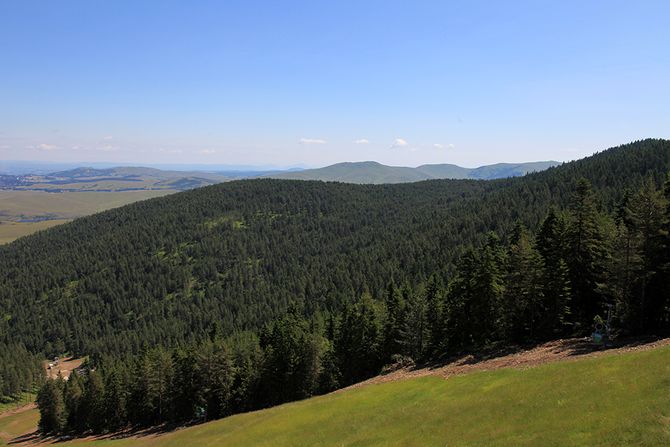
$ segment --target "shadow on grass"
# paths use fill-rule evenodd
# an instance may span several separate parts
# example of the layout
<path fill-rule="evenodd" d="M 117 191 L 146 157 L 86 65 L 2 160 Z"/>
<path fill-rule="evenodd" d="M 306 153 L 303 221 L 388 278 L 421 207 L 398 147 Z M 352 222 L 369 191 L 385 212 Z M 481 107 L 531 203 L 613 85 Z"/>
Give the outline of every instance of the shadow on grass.
<path fill-rule="evenodd" d="M 545 342 L 520 345 L 510 345 L 494 344 L 474 352 L 463 352 L 450 356 L 446 356 L 435 362 L 419 364 L 409 370 L 429 369 L 433 370 L 451 366 L 473 366 L 483 363 L 519 354 L 528 353 L 530 357 L 536 354 L 537 360 L 525 360 L 524 364 L 545 363 L 550 360 L 557 360 L 563 358 L 572 358 L 600 352 L 625 348 L 630 349 L 644 346 L 662 339 L 661 337 L 648 336 L 644 337 L 627 337 L 614 339 L 606 345 L 602 344 L 595 344 L 590 337 L 561 339 Z"/>
<path fill-rule="evenodd" d="M 113 440 L 129 438 L 133 437 L 138 438 L 153 436 L 169 433 L 196 424 L 203 422 L 201 421 L 190 424 L 175 425 L 169 424 L 164 424 L 156 426 L 143 428 L 129 427 L 115 432 L 100 434 L 93 433 L 73 434 L 67 434 L 58 436 L 46 435 L 37 431 L 14 438 L 8 441 L 8 445 L 23 444 L 21 445 L 40 444 L 47 442 L 55 444 L 76 440 Z"/>

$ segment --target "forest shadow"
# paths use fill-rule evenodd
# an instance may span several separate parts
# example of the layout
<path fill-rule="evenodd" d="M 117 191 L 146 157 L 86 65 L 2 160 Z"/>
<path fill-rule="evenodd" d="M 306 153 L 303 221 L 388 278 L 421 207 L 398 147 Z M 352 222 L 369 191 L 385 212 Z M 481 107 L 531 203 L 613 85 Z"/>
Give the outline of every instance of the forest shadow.
<path fill-rule="evenodd" d="M 542 363 L 550 359 L 577 357 L 599 352 L 621 349 L 634 349 L 661 340 L 663 337 L 649 336 L 643 337 L 627 337 L 615 338 L 606 344 L 595 344 L 590 337 L 562 339 L 546 342 L 542 342 L 519 345 L 493 345 L 474 352 L 462 352 L 446 357 L 434 362 L 418 364 L 410 370 L 418 370 L 422 369 L 435 370 L 450 366 L 471 366 L 518 354 L 527 353 L 531 356 L 536 355 L 538 363 Z"/>

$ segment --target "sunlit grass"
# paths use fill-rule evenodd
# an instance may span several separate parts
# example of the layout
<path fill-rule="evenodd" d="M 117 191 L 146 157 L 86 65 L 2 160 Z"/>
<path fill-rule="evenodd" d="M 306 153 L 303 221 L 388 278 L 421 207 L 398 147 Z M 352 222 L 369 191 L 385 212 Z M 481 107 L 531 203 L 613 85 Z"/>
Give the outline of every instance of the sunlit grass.
<path fill-rule="evenodd" d="M 358 388 L 251 413 L 239 415 L 162 435 L 102 441 L 78 440 L 73 444 L 85 446 L 109 445 L 114 446 L 146 445 L 163 447 L 195 445 L 200 446 L 370 446 L 374 445 L 429 446 L 539 445 L 545 446 L 586 445 L 624 445 L 647 446 L 670 445 L 670 347 L 655 350 L 556 363 L 525 370 L 507 369 L 449 378 L 427 377 Z"/>

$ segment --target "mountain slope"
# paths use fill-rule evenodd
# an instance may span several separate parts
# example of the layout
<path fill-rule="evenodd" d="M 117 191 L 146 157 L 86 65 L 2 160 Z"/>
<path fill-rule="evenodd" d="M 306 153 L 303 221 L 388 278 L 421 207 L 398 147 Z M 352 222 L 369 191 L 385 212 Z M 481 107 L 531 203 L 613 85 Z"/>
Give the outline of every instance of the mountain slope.
<path fill-rule="evenodd" d="M 163 434 L 152 434 L 105 440 L 79 440 L 60 443 L 66 447 L 107 445 L 117 447 L 140 445 L 162 447 L 191 445 L 244 446 L 408 445 L 426 446 L 491 445 L 511 446 L 530 445 L 556 446 L 575 445 L 609 446 L 614 445 L 669 445 L 670 437 L 666 415 L 670 410 L 668 399 L 670 384 L 666 379 L 670 371 L 670 347 L 665 347 L 623 354 L 604 354 L 595 358 L 559 362 L 528 369 L 503 369 L 448 378 L 426 377 L 339 391 L 331 394 L 264 410 L 239 415 Z M 18 420 L 16 415 L 0 416 L 0 442 L 7 441 L 34 430 L 36 410 L 29 410 Z"/>
<path fill-rule="evenodd" d="M 61 348 L 85 354 L 140 352 L 145 345 L 166 346 L 204 337 L 215 323 L 226 334 L 236 330 L 257 328 L 284 312 L 290 302 L 302 303 L 308 315 L 324 309 L 338 309 L 366 291 L 382 297 L 389 280 L 416 284 L 435 272 L 448 277 L 457 258 L 468 246 L 482 240 L 489 229 L 505 236 L 519 219 L 534 229 L 551 205 L 566 206 L 579 176 L 591 180 L 602 208 L 611 210 L 627 188 L 637 188 L 648 175 L 659 185 L 670 170 L 670 141 L 646 140 L 605 151 L 592 157 L 519 178 L 490 181 L 441 180 L 395 185 L 358 185 L 264 179 L 229 182 L 139 203 L 81 219 L 23 239 L 0 248 L 0 335 L 25 343 L 31 350 L 53 352 Z"/>
<path fill-rule="evenodd" d="M 470 169 L 451 164 L 444 164 L 422 165 L 416 168 L 388 166 L 375 162 L 367 161 L 365 162 L 354 162 L 340 163 L 322 168 L 305 170 L 297 172 L 280 173 L 267 176 L 271 178 L 286 179 L 332 181 L 348 183 L 369 184 L 398 183 L 405 183 L 433 179 L 479 179 L 486 180 L 522 176 L 528 173 L 541 171 L 561 164 L 553 161 L 512 164 L 498 164 Z"/>

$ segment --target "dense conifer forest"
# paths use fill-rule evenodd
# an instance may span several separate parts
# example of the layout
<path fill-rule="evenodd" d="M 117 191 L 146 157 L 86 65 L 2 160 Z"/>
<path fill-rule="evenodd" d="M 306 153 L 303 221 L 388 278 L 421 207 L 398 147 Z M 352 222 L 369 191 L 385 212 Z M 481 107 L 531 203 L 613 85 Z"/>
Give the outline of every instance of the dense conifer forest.
<path fill-rule="evenodd" d="M 436 180 L 411 184 L 369 186 L 314 182 L 259 180 L 232 182 L 139 203 L 93 216 L 18 241 L 0 249 L 0 332 L 6 343 L 23 343 L 32 352 L 91 355 L 85 374 L 45 383 L 38 396 L 44 432 L 103 432 L 126 426 L 205 420 L 323 393 L 364 379 L 396 364 L 437 361 L 455 354 L 497 344 L 531 343 L 565 336 L 590 334 L 596 321 L 612 308 L 614 332 L 625 334 L 664 334 L 670 330 L 670 141 L 643 140 L 522 178 L 491 181 Z"/>

